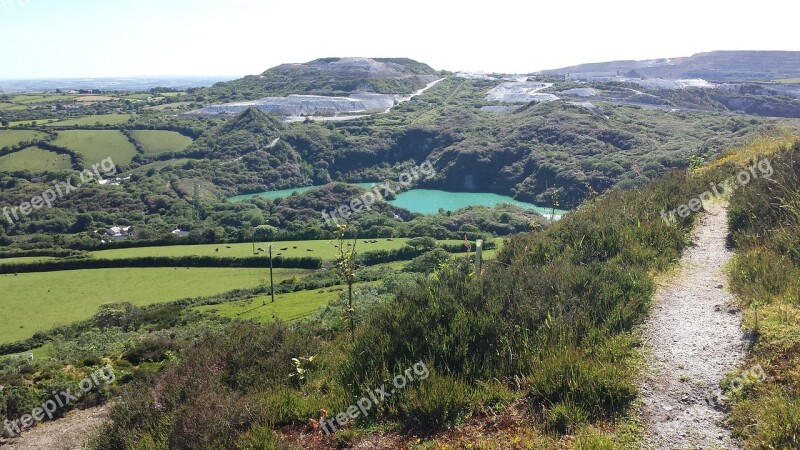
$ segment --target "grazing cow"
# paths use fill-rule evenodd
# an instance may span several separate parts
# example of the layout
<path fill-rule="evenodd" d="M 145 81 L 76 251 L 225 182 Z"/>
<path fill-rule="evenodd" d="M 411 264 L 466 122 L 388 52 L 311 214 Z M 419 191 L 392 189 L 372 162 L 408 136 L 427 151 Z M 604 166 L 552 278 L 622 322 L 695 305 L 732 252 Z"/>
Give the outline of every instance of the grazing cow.
<path fill-rule="evenodd" d="M 284 251 L 288 250 L 288 248 L 282 248 L 279 250 Z"/>
<path fill-rule="evenodd" d="M 263 252 L 266 250 L 260 247 L 259 248 L 258 246 L 257 251 L 262 252 Z"/>
<path fill-rule="evenodd" d="M 307 249 L 308 252 L 312 252 L 315 250 L 311 249 Z"/>
<path fill-rule="evenodd" d="M 297 249 L 299 247 L 297 246 L 293 246 L 293 249 Z"/>
<path fill-rule="evenodd" d="M 231 249 L 233 247 L 229 246 L 226 246 L 227 249 Z"/>
<path fill-rule="evenodd" d="M 215 252 L 219 252 L 219 248 L 217 248 L 216 247 Z"/>

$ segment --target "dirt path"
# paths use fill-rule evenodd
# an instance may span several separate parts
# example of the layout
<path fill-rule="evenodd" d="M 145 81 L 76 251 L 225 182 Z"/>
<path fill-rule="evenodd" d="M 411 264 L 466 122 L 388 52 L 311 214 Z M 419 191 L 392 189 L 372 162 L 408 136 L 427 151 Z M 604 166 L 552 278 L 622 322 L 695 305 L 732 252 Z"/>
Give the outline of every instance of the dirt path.
<path fill-rule="evenodd" d="M 69 413 L 63 418 L 55 421 L 43 423 L 18 437 L 4 442 L 0 438 L 0 449 L 5 450 L 38 450 L 42 449 L 55 450 L 79 450 L 84 448 L 90 436 L 106 421 L 108 416 L 109 406 L 105 405 L 98 407 L 73 411 Z"/>
<path fill-rule="evenodd" d="M 726 218 L 727 205 L 713 204 L 699 220 L 695 233 L 694 245 L 684 253 L 677 273 L 659 287 L 651 315 L 645 326 L 645 342 L 648 350 L 646 374 L 641 393 L 642 399 L 641 417 L 647 428 L 646 438 L 649 448 L 662 449 L 736 449 L 741 448 L 724 426 L 725 412 L 706 401 L 706 397 L 717 391 L 720 381 L 726 373 L 735 370 L 745 353 L 745 339 L 740 326 L 740 313 L 733 303 L 733 297 L 727 290 L 727 279 L 722 270 L 733 254 L 724 246 L 728 230 Z"/>

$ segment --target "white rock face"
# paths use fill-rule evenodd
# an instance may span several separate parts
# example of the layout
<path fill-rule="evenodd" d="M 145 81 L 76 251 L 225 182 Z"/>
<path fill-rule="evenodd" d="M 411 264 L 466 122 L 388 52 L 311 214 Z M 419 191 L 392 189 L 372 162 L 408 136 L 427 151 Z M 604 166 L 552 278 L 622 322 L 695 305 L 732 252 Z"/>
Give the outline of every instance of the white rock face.
<path fill-rule="evenodd" d="M 632 78 L 630 79 L 624 79 L 625 82 L 636 84 L 644 88 L 654 90 L 677 90 L 691 87 L 698 88 L 713 88 L 716 86 L 703 79 L 676 79 L 674 80 L 658 78 L 648 78 L 644 79 Z"/>
<path fill-rule="evenodd" d="M 600 93 L 596 89 L 592 88 L 574 88 L 566 90 L 560 92 L 560 94 L 567 96 L 588 97 L 596 97 Z"/>
<path fill-rule="evenodd" d="M 492 113 L 503 113 L 508 111 L 512 108 L 508 106 L 502 106 L 499 105 L 495 106 L 484 106 L 479 109 L 482 111 Z"/>
<path fill-rule="evenodd" d="M 286 97 L 268 97 L 252 101 L 230 103 L 206 106 L 200 110 L 200 114 L 237 114 L 251 107 L 255 107 L 264 113 L 290 116 L 329 115 L 378 111 L 383 111 L 393 106 L 399 100 L 399 96 L 384 94 L 361 93 L 343 97 L 320 96 L 314 95 L 290 95 Z"/>
<path fill-rule="evenodd" d="M 556 95 L 548 93 L 540 93 L 539 91 L 548 87 L 552 86 L 552 83 L 526 82 L 505 82 L 490 90 L 487 95 L 487 100 L 508 103 L 527 103 L 533 101 L 538 102 L 560 100 Z"/>

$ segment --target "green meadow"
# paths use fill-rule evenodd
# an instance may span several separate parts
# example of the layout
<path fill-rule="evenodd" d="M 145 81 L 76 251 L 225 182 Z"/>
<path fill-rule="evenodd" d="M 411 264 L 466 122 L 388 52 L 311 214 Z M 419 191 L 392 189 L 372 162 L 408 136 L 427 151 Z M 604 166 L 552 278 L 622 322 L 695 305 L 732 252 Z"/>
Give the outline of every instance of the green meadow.
<path fill-rule="evenodd" d="M 193 143 L 192 139 L 177 132 L 172 131 L 152 130 L 138 130 L 132 132 L 134 139 L 141 144 L 147 154 L 154 155 L 158 155 L 163 153 L 178 152 L 183 150 Z"/>
<path fill-rule="evenodd" d="M 27 141 L 40 140 L 46 137 L 46 134 L 38 131 L 30 130 L 0 130 L 0 148 L 8 146 L 14 146 L 18 144 L 22 141 Z"/>
<path fill-rule="evenodd" d="M 337 298 L 342 290 L 342 286 L 321 289 L 277 294 L 273 304 L 270 295 L 256 297 L 244 300 L 213 305 L 206 305 L 193 308 L 194 310 L 240 320 L 255 320 L 261 322 L 271 322 L 277 319 L 288 322 L 304 318 L 312 314 Z"/>
<path fill-rule="evenodd" d="M 178 159 L 172 159 L 161 161 L 156 161 L 130 170 L 120 175 L 125 175 L 137 173 L 144 173 L 151 169 L 157 170 L 166 167 L 174 165 L 181 165 L 193 159 L 185 158 Z"/>
<path fill-rule="evenodd" d="M 15 121 L 9 123 L 9 127 L 24 126 L 30 126 L 35 121 L 37 125 L 41 125 L 56 122 L 58 119 L 38 119 L 40 120 L 35 120 Z M 25 109 L 24 105 L 22 108 Z"/>
<path fill-rule="evenodd" d="M 51 260 L 56 258 L 45 256 L 34 256 L 32 257 L 28 257 L 6 258 L 0 258 L 0 265 L 7 264 L 23 264 Z M 4 219 L 0 216 L 0 220 Z"/>
<path fill-rule="evenodd" d="M 129 114 L 108 114 L 104 115 L 94 115 L 60 121 L 51 122 L 46 125 L 51 126 L 90 126 L 99 123 L 103 125 L 118 125 L 127 123 L 128 119 L 133 116 Z"/>
<path fill-rule="evenodd" d="M 148 247 L 106 250 L 91 252 L 91 256 L 95 258 L 116 259 L 134 258 L 151 256 L 159 257 L 208 256 L 231 257 L 244 257 L 253 256 L 253 243 L 235 243 L 228 244 L 179 245 L 162 247 Z M 273 243 L 273 256 L 294 257 L 302 257 L 311 256 L 330 260 L 338 257 L 338 248 L 334 246 L 337 242 L 322 240 L 305 240 L 303 241 L 286 241 Z M 408 239 L 397 239 L 389 240 L 382 238 L 376 243 L 364 243 L 365 239 L 359 240 L 357 246 L 357 251 L 362 252 L 383 249 L 387 250 L 401 248 Z M 256 248 L 268 249 L 268 243 L 255 243 Z"/>
<path fill-rule="evenodd" d="M 69 169 L 71 168 L 71 158 L 67 155 L 63 155 L 39 148 L 34 146 L 0 157 L 0 171 L 13 171 L 30 170 L 34 172 L 38 172 Z"/>
<path fill-rule="evenodd" d="M 89 166 L 111 157 L 115 164 L 128 165 L 136 154 L 136 148 L 128 141 L 127 137 L 118 131 L 108 130 L 69 130 L 58 132 L 58 137 L 52 144 L 74 150 L 84 155 L 84 165 Z"/>
<path fill-rule="evenodd" d="M 0 275 L 0 292 L 4 292 L 0 300 L 0 343 L 10 342 L 25 339 L 37 332 L 49 329 L 55 326 L 87 319 L 97 312 L 99 305 L 111 302 L 128 302 L 141 306 L 186 298 L 216 295 L 236 289 L 253 288 L 268 280 L 268 271 L 263 269 L 221 268 L 131 268 L 127 269 L 104 269 Z M 307 271 L 291 269 L 275 269 L 275 281 L 279 282 L 290 277 L 307 273 Z"/>
<path fill-rule="evenodd" d="M 60 101 L 69 101 L 77 97 L 77 95 L 71 94 L 22 94 L 11 99 L 11 102 L 18 104 L 50 103 Z"/>

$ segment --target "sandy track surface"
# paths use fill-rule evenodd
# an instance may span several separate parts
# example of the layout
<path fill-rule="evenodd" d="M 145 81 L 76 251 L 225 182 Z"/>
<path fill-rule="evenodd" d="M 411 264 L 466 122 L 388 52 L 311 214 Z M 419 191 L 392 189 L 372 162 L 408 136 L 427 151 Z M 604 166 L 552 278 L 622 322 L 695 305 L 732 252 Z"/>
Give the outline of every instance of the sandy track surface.
<path fill-rule="evenodd" d="M 723 424 L 727 414 L 706 397 L 712 398 L 725 374 L 735 370 L 745 354 L 746 342 L 740 326 L 741 316 L 727 290 L 727 279 L 722 270 L 733 254 L 725 246 L 728 230 L 726 218 L 727 205 L 715 204 L 701 217 L 695 232 L 694 245 L 683 254 L 678 272 L 659 287 L 651 313 L 644 330 L 647 358 L 646 376 L 641 389 L 642 406 L 641 417 L 647 428 L 646 436 L 648 448 L 657 449 L 736 449 L 741 448 Z"/>

